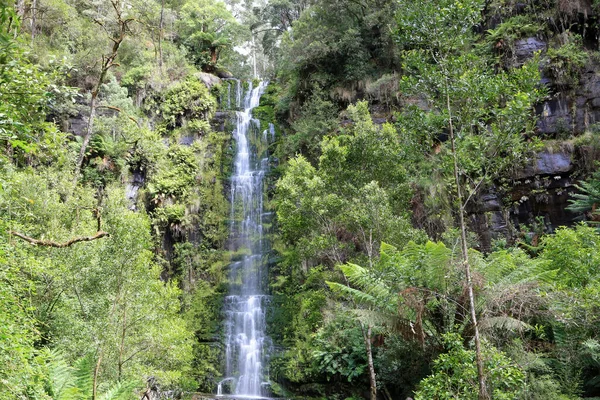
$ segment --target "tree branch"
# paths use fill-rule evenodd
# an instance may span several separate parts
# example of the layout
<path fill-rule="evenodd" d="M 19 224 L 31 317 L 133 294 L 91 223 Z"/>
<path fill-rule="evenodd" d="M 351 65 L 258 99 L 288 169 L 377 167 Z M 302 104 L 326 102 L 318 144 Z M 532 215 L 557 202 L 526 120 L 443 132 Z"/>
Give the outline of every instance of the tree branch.
<path fill-rule="evenodd" d="M 108 232 L 102 231 L 98 231 L 94 236 L 80 237 L 76 237 L 67 241 L 63 243 L 47 240 L 41 240 L 35 239 L 14 231 L 9 231 L 10 234 L 20 238 L 24 240 L 33 245 L 51 247 L 59 248 L 63 248 L 68 247 L 74 244 L 79 242 L 90 241 L 96 240 L 105 237 L 110 236 Z"/>

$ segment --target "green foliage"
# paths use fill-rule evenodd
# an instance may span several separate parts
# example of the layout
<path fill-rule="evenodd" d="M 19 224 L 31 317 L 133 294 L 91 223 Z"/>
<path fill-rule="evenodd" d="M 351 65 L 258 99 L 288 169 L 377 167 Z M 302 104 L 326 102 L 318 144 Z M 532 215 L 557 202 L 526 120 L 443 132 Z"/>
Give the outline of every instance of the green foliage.
<path fill-rule="evenodd" d="M 580 36 L 565 32 L 563 42 L 559 47 L 550 47 L 546 54 L 547 62 L 545 66 L 546 72 L 553 78 L 553 82 L 560 88 L 573 88 L 578 85 L 580 76 L 589 58 L 588 54 L 582 47 L 582 40 Z"/>
<path fill-rule="evenodd" d="M 335 318 L 324 326 L 317 334 L 313 343 L 315 349 L 312 354 L 312 359 L 318 372 L 324 375 L 328 381 L 335 377 L 342 377 L 349 382 L 355 380 L 363 375 L 367 368 L 365 347 L 360 327 L 342 314 L 338 314 Z"/>
<path fill-rule="evenodd" d="M 47 390 L 49 395 L 54 400 L 84 400 L 92 397 L 94 389 L 94 382 L 93 378 L 95 363 L 94 357 L 90 355 L 84 357 L 80 359 L 75 363 L 74 367 L 70 367 L 62 354 L 56 352 L 48 351 L 48 365 L 49 375 L 47 385 Z M 135 388 L 137 382 L 131 381 L 126 381 L 116 383 L 103 392 L 98 393 L 98 400 L 126 400 L 130 399 Z"/>
<path fill-rule="evenodd" d="M 428 242 L 422 245 L 410 242 L 400 251 L 384 242 L 381 246 L 380 259 L 368 268 L 349 263 L 340 267 L 349 285 L 332 282 L 327 282 L 331 289 L 347 298 L 360 309 L 354 311 L 358 320 L 366 324 L 383 328 L 386 333 L 400 333 L 408 339 L 420 341 L 423 346 L 427 334 L 437 335 L 452 329 L 455 322 L 452 317 L 456 306 L 461 306 L 458 300 L 449 296 L 458 294 L 454 288 L 460 280 L 457 268 L 451 264 L 452 252 L 441 243 Z"/>
<path fill-rule="evenodd" d="M 32 281 L 22 274 L 22 267 L 18 265 L 12 265 L 7 261 L 14 256 L 4 253 L 11 250 L 6 240 L 6 235 L 1 235 L 0 240 L 0 397 L 10 400 L 30 397 L 34 398 L 41 397 L 43 373 L 35 346 L 35 341 L 39 339 L 40 333 L 36 328 L 30 297 L 25 294 L 35 288 Z M 5 233 L 8 226 L 4 220 L 0 220 L 0 226 Z"/>
<path fill-rule="evenodd" d="M 575 198 L 568 201 L 571 203 L 566 209 L 574 212 L 582 213 L 592 211 L 592 214 L 596 214 L 595 207 L 600 201 L 600 171 L 596 171 L 587 181 L 581 181 L 578 185 L 574 185 L 581 193 L 573 193 L 571 197 Z"/>
<path fill-rule="evenodd" d="M 177 25 L 180 41 L 186 48 L 195 65 L 204 70 L 211 71 L 217 67 L 219 53 L 224 49 L 232 49 L 243 35 L 242 27 L 223 2 L 204 1 L 191 1 L 185 2 L 181 10 L 181 17 Z"/>
<path fill-rule="evenodd" d="M 356 100 L 357 88 L 364 79 L 375 74 L 378 69 L 388 69 L 395 65 L 397 53 L 389 29 L 386 28 L 392 21 L 395 10 L 399 9 L 395 1 L 383 0 L 371 0 L 361 3 L 346 0 L 314 1 L 293 24 L 293 34 L 287 33 L 283 36 L 282 54 L 279 60 L 279 74 L 283 79 L 290 98 L 302 104 L 312 88 L 300 87 L 295 83 L 298 78 L 305 82 L 318 82 L 335 99 L 347 104 Z"/>
<path fill-rule="evenodd" d="M 516 64 L 515 60 L 511 60 L 514 56 L 514 47 L 517 40 L 524 38 L 537 36 L 543 29 L 542 25 L 536 22 L 531 16 L 525 15 L 517 15 L 504 21 L 495 28 L 488 30 L 485 41 L 495 54 L 499 54 L 508 65 L 512 65 Z"/>
<path fill-rule="evenodd" d="M 320 154 L 320 147 L 321 139 L 335 128 L 338 124 L 335 117 L 337 110 L 334 103 L 326 99 L 324 94 L 318 90 L 313 92 L 311 96 L 303 105 L 299 116 L 295 120 L 291 127 L 294 133 L 288 136 L 284 142 L 282 151 L 284 155 L 294 156 L 300 153 L 313 163 L 317 161 Z"/>
<path fill-rule="evenodd" d="M 461 399 L 477 399 L 477 372 L 475 366 L 475 352 L 465 348 L 461 337 L 455 334 L 444 334 L 444 339 L 447 353 L 441 354 L 433 363 L 433 374 L 421 381 L 419 388 L 415 393 L 415 399 L 420 400 L 430 399 L 435 400 L 460 398 Z M 514 399 L 525 379 L 523 371 L 517 366 L 503 353 L 488 345 L 483 350 L 484 369 L 489 387 L 489 392 L 493 399 Z"/>
<path fill-rule="evenodd" d="M 595 229 L 584 225 L 578 225 L 575 229 L 559 228 L 554 235 L 544 237 L 542 241 L 543 250 L 541 255 L 541 259 L 546 260 L 550 264 L 550 268 L 558 270 L 558 278 L 556 283 L 559 288 L 564 287 L 583 287 L 595 281 L 600 273 L 600 256 L 596 250 L 598 248 L 600 237 Z"/>
<path fill-rule="evenodd" d="M 206 87 L 201 80 L 195 77 L 190 77 L 183 81 L 178 83 L 162 94 L 160 98 L 156 100 L 161 118 L 166 123 L 167 127 L 172 128 L 183 126 L 187 122 L 194 119 L 199 119 L 210 120 L 215 113 L 216 102 Z"/>
<path fill-rule="evenodd" d="M 45 114 L 53 97 L 61 92 L 62 88 L 51 84 L 49 76 L 40 71 L 40 67 L 30 62 L 21 43 L 14 36 L 19 25 L 19 21 L 10 3 L 4 2 L 0 6 L 0 142 L 5 146 L 5 154 L 10 155 L 18 164 L 32 163 L 33 160 L 50 156 L 47 152 L 62 144 L 63 135 L 58 133 L 54 125 L 45 121 Z"/>

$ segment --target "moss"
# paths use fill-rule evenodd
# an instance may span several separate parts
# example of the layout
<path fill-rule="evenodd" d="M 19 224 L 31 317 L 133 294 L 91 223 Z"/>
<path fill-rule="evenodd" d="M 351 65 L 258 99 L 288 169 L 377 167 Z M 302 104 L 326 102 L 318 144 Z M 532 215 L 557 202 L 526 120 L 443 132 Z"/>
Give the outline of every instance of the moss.
<path fill-rule="evenodd" d="M 588 53 L 583 49 L 582 40 L 579 35 L 567 34 L 563 34 L 563 44 L 558 47 L 549 48 L 546 55 L 547 63 L 544 70 L 552 77 L 554 84 L 563 89 L 572 88 L 576 87 L 579 83 L 579 79 L 584 68 L 589 59 Z"/>
<path fill-rule="evenodd" d="M 194 119 L 199 119 L 210 120 L 214 115 L 216 108 L 216 101 L 204 84 L 198 78 L 191 76 L 185 80 L 176 84 L 165 92 L 157 95 L 154 99 L 147 104 L 147 108 L 156 110 L 159 115 L 161 120 L 170 128 L 174 128 L 182 126 L 188 121 Z"/>

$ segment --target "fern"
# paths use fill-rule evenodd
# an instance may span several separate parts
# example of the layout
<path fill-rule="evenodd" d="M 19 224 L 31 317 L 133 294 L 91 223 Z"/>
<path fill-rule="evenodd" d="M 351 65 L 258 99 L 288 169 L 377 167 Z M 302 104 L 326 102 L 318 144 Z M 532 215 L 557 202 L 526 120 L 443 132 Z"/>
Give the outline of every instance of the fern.
<path fill-rule="evenodd" d="M 88 399 L 92 397 L 93 391 L 93 372 L 95 364 L 94 357 L 92 354 L 88 354 L 88 355 L 78 360 L 75 364 L 74 377 L 76 384 L 77 388 L 80 390 L 82 399 Z"/>
<path fill-rule="evenodd" d="M 49 361 L 48 366 L 49 373 L 48 382 L 48 391 L 50 396 L 55 400 L 78 400 L 79 390 L 76 386 L 73 377 L 73 368 L 68 365 L 63 354 L 56 350 L 48 350 L 48 357 Z"/>
<path fill-rule="evenodd" d="M 534 328 L 525 322 L 512 317 L 506 316 L 497 316 L 493 317 L 483 318 L 480 323 L 482 329 L 490 329 L 492 328 L 505 330 L 513 332 L 521 332 L 531 330 Z"/>
<path fill-rule="evenodd" d="M 586 212 L 593 209 L 596 204 L 600 203 L 600 170 L 592 175 L 592 179 L 589 181 L 583 181 L 578 185 L 574 185 L 581 193 L 575 193 L 571 195 L 575 200 L 568 200 L 571 204 L 565 209 L 575 212 Z"/>
<path fill-rule="evenodd" d="M 90 354 L 80 359 L 76 362 L 74 367 L 69 366 L 63 354 L 55 350 L 47 350 L 49 377 L 47 392 L 53 400 L 88 400 L 92 398 L 93 386 L 93 372 L 95 365 L 94 355 Z M 132 393 L 136 386 L 136 382 L 131 381 L 117 383 L 113 385 L 105 392 L 98 396 L 98 400 L 127 400 L 132 397 Z"/>
<path fill-rule="evenodd" d="M 326 281 L 327 285 L 331 288 L 331 290 L 337 293 L 340 293 L 347 296 L 357 303 L 371 305 L 376 305 L 377 301 L 374 297 L 366 293 L 361 291 L 339 283 L 334 282 Z"/>
<path fill-rule="evenodd" d="M 107 391 L 99 396 L 98 400 L 127 400 L 131 398 L 132 394 L 136 387 L 136 383 L 133 381 L 123 381 L 115 384 Z"/>

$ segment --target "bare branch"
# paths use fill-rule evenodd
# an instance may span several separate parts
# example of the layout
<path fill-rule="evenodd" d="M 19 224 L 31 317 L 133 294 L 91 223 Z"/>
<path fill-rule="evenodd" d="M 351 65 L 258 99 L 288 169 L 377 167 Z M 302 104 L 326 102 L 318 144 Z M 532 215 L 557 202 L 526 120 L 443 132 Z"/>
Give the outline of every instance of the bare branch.
<path fill-rule="evenodd" d="M 68 247 L 74 244 L 79 242 L 90 241 L 96 240 L 105 237 L 110 236 L 109 232 L 102 231 L 98 231 L 95 235 L 91 236 L 83 237 L 76 237 L 71 239 L 66 242 L 62 243 L 57 242 L 48 240 L 43 240 L 35 239 L 14 231 L 9 231 L 10 234 L 20 238 L 24 240 L 33 245 L 59 248 L 63 248 Z"/>

